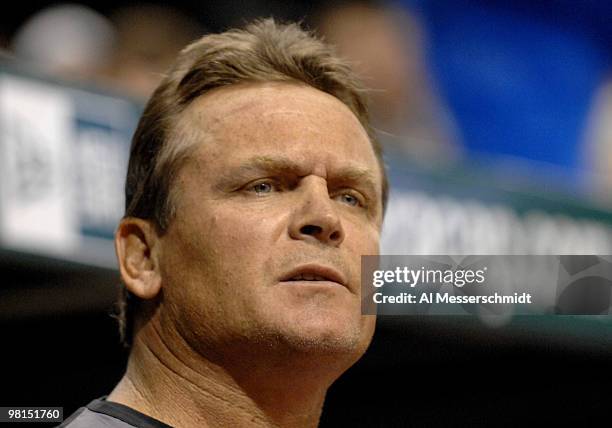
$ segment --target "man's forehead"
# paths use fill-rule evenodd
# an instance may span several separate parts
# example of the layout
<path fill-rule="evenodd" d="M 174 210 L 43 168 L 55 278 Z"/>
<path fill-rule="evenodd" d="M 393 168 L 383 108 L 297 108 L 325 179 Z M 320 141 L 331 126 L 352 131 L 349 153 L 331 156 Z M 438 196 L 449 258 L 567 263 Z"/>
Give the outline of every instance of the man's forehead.
<path fill-rule="evenodd" d="M 264 122 L 273 123 L 278 116 L 296 116 L 308 117 L 325 122 L 342 117 L 356 131 L 368 136 L 358 119 L 346 105 L 333 96 L 307 85 L 296 82 L 248 82 L 217 88 L 193 101 L 185 111 L 183 116 L 185 125 L 198 126 L 210 131 L 219 127 L 232 126 L 236 119 L 256 119 Z M 334 117 L 330 117 L 331 111 Z"/>
<path fill-rule="evenodd" d="M 232 156 L 260 148 L 262 144 L 282 150 L 292 150 L 307 145 L 313 150 L 333 149 L 340 152 L 349 145 L 351 151 L 362 153 L 364 158 L 375 158 L 369 136 L 357 118 L 347 106 L 333 96 L 303 84 L 280 82 L 244 83 L 218 88 L 196 99 L 179 117 L 173 132 L 176 140 L 193 143 L 199 146 L 196 150 L 226 156 Z"/>

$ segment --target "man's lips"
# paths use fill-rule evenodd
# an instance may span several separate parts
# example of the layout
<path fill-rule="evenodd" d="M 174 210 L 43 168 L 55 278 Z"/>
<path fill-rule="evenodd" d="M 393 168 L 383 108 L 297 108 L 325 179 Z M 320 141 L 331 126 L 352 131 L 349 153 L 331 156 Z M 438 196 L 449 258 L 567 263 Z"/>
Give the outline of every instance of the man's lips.
<path fill-rule="evenodd" d="M 314 284 L 324 282 L 331 282 L 336 283 L 345 287 L 347 286 L 347 281 L 343 274 L 335 268 L 317 264 L 307 264 L 295 268 L 283 275 L 280 280 L 282 282 L 288 282 L 286 283 L 301 281 L 311 282 Z"/>

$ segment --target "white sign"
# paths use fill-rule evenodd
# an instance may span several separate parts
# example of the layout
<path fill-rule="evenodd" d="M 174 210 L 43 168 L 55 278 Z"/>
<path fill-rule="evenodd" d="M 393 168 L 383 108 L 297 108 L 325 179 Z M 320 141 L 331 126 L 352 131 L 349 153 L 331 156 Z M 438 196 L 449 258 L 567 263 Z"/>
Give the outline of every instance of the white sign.
<path fill-rule="evenodd" d="M 80 228 L 75 205 L 75 186 L 73 158 L 73 108 L 69 95 L 52 86 L 39 82 L 5 75 L 0 77 L 0 239 L 4 247 L 45 252 L 60 255 L 72 252 L 78 244 Z"/>

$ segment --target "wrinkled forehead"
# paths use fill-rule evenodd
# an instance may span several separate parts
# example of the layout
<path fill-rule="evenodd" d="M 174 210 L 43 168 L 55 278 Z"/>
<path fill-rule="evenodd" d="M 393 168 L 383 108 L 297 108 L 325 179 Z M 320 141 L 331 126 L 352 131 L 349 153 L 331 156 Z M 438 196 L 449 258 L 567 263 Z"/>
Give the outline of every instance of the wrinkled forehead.
<path fill-rule="evenodd" d="M 358 119 L 346 105 L 333 96 L 306 85 L 283 82 L 265 82 L 233 85 L 216 89 L 194 100 L 177 121 L 174 132 L 174 144 L 183 144 L 190 141 L 199 146 L 191 148 L 209 160 L 219 160 L 256 150 L 270 149 L 291 152 L 296 156 L 309 150 L 337 158 L 337 164 L 354 160 L 370 165 L 379 163 L 368 135 Z"/>
<path fill-rule="evenodd" d="M 244 83 L 218 88 L 193 101 L 181 116 L 180 121 L 185 126 L 196 127 L 210 132 L 225 127 L 235 125 L 235 120 L 257 119 L 263 125 L 267 123 L 273 123 L 279 115 L 292 116 L 310 118 L 321 126 L 329 126 L 337 123 L 340 117 L 347 125 L 345 131 L 354 133 L 361 138 L 368 138 L 367 133 L 357 118 L 347 106 L 335 97 L 304 84 L 283 82 Z"/>

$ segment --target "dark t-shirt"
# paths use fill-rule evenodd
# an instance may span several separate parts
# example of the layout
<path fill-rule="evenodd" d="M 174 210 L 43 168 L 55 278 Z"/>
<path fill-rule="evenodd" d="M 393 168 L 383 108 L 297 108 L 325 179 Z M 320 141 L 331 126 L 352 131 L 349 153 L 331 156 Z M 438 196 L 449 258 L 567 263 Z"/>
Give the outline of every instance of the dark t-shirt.
<path fill-rule="evenodd" d="M 80 408 L 60 425 L 56 428 L 131 428 L 135 427 L 144 428 L 171 428 L 170 426 L 153 418 L 124 405 L 107 401 L 103 398 L 94 400 L 86 406 Z"/>

